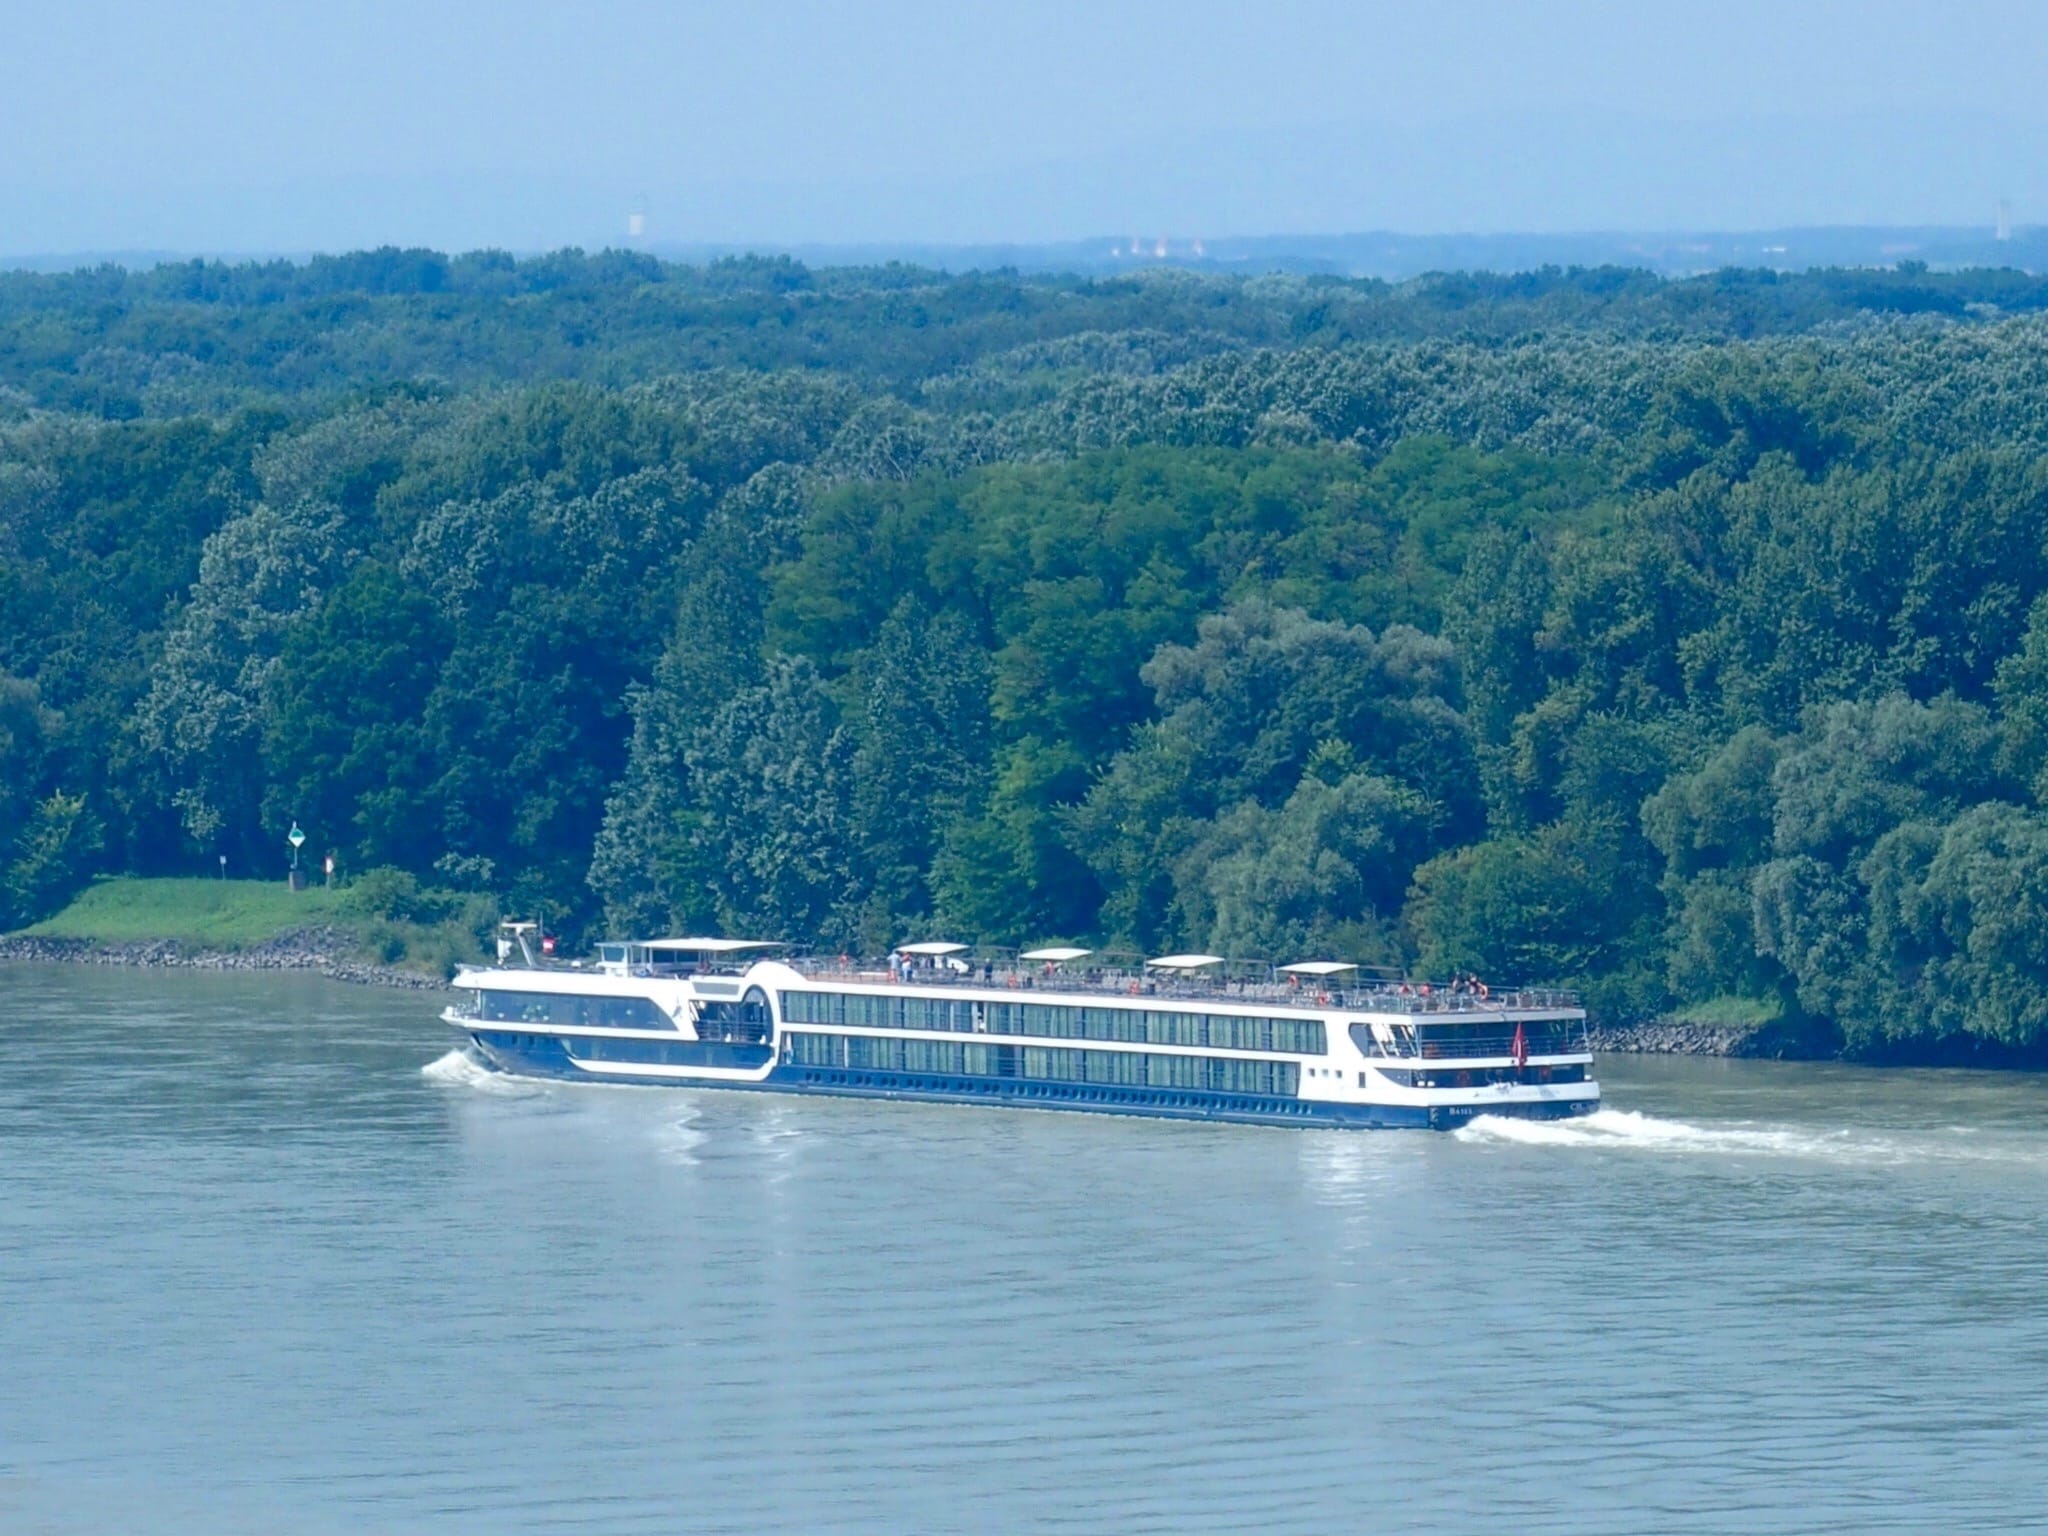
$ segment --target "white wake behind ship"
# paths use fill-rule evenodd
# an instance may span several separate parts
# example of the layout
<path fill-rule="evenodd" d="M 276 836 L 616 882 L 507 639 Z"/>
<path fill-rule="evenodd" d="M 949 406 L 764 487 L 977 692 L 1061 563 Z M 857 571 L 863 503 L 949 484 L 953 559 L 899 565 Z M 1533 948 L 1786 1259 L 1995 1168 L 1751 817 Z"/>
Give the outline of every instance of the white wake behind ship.
<path fill-rule="evenodd" d="M 591 964 L 536 959 L 521 924 L 494 967 L 461 969 L 445 1017 L 492 1067 L 523 1078 L 989 1104 L 1279 1125 L 1454 1128 L 1480 1115 L 1551 1119 L 1588 1114 L 1600 1106 L 1582 1009 L 1573 994 L 1553 990 L 1438 987 L 1360 978 L 1360 967 L 1326 960 L 1247 970 L 1210 955 L 1171 955 L 1124 967 L 1088 963 L 1092 952 L 1064 946 L 998 960 L 973 958 L 965 944 L 908 943 L 871 968 L 849 959 L 779 958 L 780 944 L 699 936 L 600 945 Z"/>

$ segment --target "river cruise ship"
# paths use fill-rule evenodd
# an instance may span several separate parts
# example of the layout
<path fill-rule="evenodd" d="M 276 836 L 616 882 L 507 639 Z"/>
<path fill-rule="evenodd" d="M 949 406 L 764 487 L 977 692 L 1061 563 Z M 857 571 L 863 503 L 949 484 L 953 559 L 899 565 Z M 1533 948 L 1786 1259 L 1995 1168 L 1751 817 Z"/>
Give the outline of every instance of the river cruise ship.
<path fill-rule="evenodd" d="M 1351 964 L 1313 960 L 1246 973 L 1214 955 L 1173 955 L 1123 967 L 1091 965 L 1089 950 L 1037 949 L 999 962 L 971 956 L 964 944 L 908 943 L 881 964 L 781 957 L 780 945 L 718 938 L 677 938 L 602 945 L 591 964 L 535 959 L 525 932 L 517 932 L 495 967 L 460 970 L 445 1017 L 492 1067 L 512 1075 L 573 1081 L 975 1103 L 1279 1125 L 1452 1128 L 1480 1115 L 1553 1118 L 1587 1114 L 1599 1106 L 1583 1011 L 1572 993 L 1365 981 Z"/>

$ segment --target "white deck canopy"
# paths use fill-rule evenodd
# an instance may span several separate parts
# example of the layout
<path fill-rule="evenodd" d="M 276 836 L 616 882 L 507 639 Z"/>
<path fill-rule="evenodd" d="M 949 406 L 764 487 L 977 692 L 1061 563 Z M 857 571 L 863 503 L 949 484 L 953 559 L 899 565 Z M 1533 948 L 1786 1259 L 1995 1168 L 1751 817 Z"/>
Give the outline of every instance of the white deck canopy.
<path fill-rule="evenodd" d="M 781 941 L 754 941 L 717 938 L 682 937 L 636 941 L 636 947 L 652 951 L 680 951 L 719 954 L 778 947 L 784 947 Z"/>
<path fill-rule="evenodd" d="M 1225 957 L 1197 954 L 1175 954 L 1146 961 L 1147 967 L 1172 971 L 1192 971 L 1211 966 L 1225 963 Z"/>
<path fill-rule="evenodd" d="M 1359 969 L 1356 964 L 1330 961 L 1306 961 L 1283 965 L 1277 968 L 1281 973 L 1321 977 L 1328 977 Z"/>
<path fill-rule="evenodd" d="M 922 941 L 898 946 L 897 953 L 908 955 L 939 957 L 957 954 L 966 950 L 970 947 L 963 943 L 939 941 Z"/>
<path fill-rule="evenodd" d="M 1037 961 L 1062 963 L 1078 959 L 1093 953 L 1091 949 L 1055 946 L 1022 952 L 1018 958 L 1025 961 Z"/>

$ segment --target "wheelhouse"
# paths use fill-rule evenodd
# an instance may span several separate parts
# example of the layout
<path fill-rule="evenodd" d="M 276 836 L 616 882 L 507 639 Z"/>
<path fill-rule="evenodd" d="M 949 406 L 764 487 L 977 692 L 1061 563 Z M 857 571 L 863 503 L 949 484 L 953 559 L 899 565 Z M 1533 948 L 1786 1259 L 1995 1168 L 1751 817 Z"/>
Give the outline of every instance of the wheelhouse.
<path fill-rule="evenodd" d="M 761 953 L 785 947 L 777 942 L 694 937 L 685 937 L 626 942 L 607 942 L 596 945 L 597 969 L 606 974 L 646 977 L 666 977 L 741 972 Z"/>

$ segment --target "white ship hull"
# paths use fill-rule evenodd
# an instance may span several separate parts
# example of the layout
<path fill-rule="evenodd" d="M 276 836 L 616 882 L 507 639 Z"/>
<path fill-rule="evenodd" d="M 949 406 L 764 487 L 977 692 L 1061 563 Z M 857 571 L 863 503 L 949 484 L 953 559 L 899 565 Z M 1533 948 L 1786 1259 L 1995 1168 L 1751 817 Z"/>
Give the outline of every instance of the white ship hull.
<path fill-rule="evenodd" d="M 455 982 L 463 1001 L 443 1015 L 494 1068 L 519 1076 L 565 1081 L 936 1101 L 1294 1126 L 1453 1128 L 1483 1114 L 1552 1119 L 1591 1113 L 1600 1104 L 1579 1010 L 1550 994 L 1499 999 L 1431 999 L 1385 993 L 1244 995 L 1211 989 L 976 985 L 949 975 L 910 980 L 761 961 L 723 974 L 639 974 L 624 965 L 595 970 L 538 967 L 464 971 Z"/>

